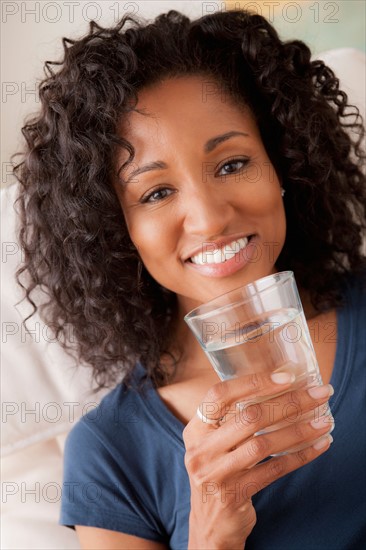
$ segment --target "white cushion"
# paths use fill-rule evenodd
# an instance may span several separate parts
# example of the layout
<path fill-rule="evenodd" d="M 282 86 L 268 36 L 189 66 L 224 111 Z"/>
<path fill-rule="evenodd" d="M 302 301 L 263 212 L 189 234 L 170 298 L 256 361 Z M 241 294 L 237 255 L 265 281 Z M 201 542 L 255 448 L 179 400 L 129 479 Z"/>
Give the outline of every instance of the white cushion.
<path fill-rule="evenodd" d="M 22 260 L 16 234 L 17 217 L 14 207 L 18 186 L 13 185 L 1 191 L 2 246 L 1 265 L 2 298 L 1 303 L 2 333 L 2 363 L 1 376 L 2 426 L 1 434 L 2 512 L 1 547 L 8 549 L 76 549 L 80 548 L 75 531 L 58 526 L 62 481 L 63 447 L 64 438 L 78 418 L 92 407 L 96 406 L 105 391 L 92 394 L 91 370 L 82 366 L 76 367 L 76 361 L 66 354 L 37 314 L 29 321 L 30 336 L 22 326 L 22 320 L 31 309 L 26 303 L 17 304 L 24 294 L 15 281 L 15 273 Z M 38 291 L 38 301 L 42 297 Z"/>
<path fill-rule="evenodd" d="M 13 549 L 42 550 L 68 550 L 80 548 L 75 531 L 66 528 L 58 524 L 62 485 L 62 458 L 63 446 L 62 435 L 27 447 L 2 459 L 2 511 L 1 548 L 9 550 Z"/>
<path fill-rule="evenodd" d="M 91 370 L 82 366 L 76 367 L 76 361 L 66 354 L 37 314 L 29 320 L 28 325 L 32 334 L 28 334 L 22 325 L 22 320 L 32 308 L 26 302 L 16 305 L 24 293 L 17 284 L 14 275 L 21 262 L 21 254 L 16 235 L 16 214 L 14 210 L 14 203 L 18 185 L 13 185 L 1 191 L 2 249 L 1 269 L 2 291 L 1 313 L 2 321 L 2 420 L 1 443 L 3 456 L 10 453 L 69 431 L 74 421 L 100 401 L 100 395 L 92 395 Z"/>

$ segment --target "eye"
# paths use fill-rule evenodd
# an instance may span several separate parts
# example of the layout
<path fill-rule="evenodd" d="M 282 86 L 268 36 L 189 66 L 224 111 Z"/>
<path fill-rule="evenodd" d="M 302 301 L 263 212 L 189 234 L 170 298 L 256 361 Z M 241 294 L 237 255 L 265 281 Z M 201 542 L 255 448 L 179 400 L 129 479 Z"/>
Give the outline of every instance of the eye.
<path fill-rule="evenodd" d="M 227 176 L 233 174 L 237 174 L 241 172 L 247 165 L 249 162 L 249 158 L 236 158 L 238 159 L 233 159 L 222 164 L 218 171 L 215 175 L 220 176 Z"/>
<path fill-rule="evenodd" d="M 162 187 L 154 190 L 141 198 L 140 201 L 142 203 L 154 203 L 159 202 L 169 196 L 173 191 L 173 190 L 166 188 Z"/>

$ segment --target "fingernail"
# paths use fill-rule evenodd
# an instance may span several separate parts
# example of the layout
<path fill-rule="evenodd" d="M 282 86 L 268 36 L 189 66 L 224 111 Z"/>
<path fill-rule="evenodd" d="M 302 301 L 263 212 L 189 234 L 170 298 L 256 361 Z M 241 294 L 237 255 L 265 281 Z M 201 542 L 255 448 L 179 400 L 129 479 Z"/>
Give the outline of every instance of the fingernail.
<path fill-rule="evenodd" d="M 332 385 L 328 384 L 327 385 L 319 386 L 315 386 L 308 389 L 308 393 L 312 398 L 317 399 L 325 398 L 334 394 L 334 390 Z"/>
<path fill-rule="evenodd" d="M 320 450 L 333 442 L 333 437 L 329 434 L 319 439 L 315 444 L 314 442 L 313 448 L 316 450 Z"/>
<path fill-rule="evenodd" d="M 329 427 L 332 432 L 335 424 L 334 419 L 331 415 L 327 415 L 319 418 L 310 422 L 311 426 L 315 429 L 322 429 L 325 427 Z"/>
<path fill-rule="evenodd" d="M 291 383 L 295 380 L 295 376 L 293 373 L 283 372 L 276 372 L 271 374 L 271 378 L 274 383 L 279 384 L 286 384 Z"/>

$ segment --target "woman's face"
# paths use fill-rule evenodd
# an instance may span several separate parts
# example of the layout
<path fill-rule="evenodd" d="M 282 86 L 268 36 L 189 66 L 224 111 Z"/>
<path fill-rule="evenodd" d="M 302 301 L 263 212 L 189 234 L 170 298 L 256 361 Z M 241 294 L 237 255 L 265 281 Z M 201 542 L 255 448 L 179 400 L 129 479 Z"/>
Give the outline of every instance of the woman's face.
<path fill-rule="evenodd" d="M 275 264 L 285 239 L 285 216 L 279 180 L 265 150 L 257 126 L 251 113 L 220 92 L 220 86 L 199 76 L 167 79 L 140 92 L 137 107 L 140 112 L 132 112 L 120 132 L 134 147 L 136 154 L 133 162 L 121 172 L 124 182 L 116 186 L 130 235 L 146 268 L 157 282 L 177 294 L 182 313 L 209 299 L 275 271 Z M 119 159 L 119 167 L 129 157 L 124 152 Z"/>

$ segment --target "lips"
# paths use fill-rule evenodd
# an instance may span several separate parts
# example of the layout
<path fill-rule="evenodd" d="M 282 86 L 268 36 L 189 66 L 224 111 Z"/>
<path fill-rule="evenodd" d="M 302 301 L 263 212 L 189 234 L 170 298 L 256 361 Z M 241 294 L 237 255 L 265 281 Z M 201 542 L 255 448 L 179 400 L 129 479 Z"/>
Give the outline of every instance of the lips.
<path fill-rule="evenodd" d="M 197 265 L 207 264 L 222 263 L 228 260 L 248 245 L 248 242 L 255 236 L 250 234 L 242 235 L 244 234 L 236 234 L 225 238 L 221 238 L 214 241 L 207 241 L 202 243 L 185 256 L 183 261 L 193 263 Z"/>
<path fill-rule="evenodd" d="M 214 264 L 221 264 L 233 258 L 237 253 L 246 248 L 249 242 L 248 237 L 244 237 L 232 241 L 222 247 L 218 247 L 215 243 L 205 243 L 202 247 L 202 251 L 190 258 L 191 262 L 197 265 Z"/>
<path fill-rule="evenodd" d="M 220 246 L 215 242 L 204 243 L 203 249 L 187 259 L 184 264 L 189 268 L 204 276 L 213 277 L 222 277 L 229 276 L 243 268 L 247 264 L 255 260 L 257 254 L 258 242 L 258 235 L 249 235 L 247 236 L 229 240 Z"/>

